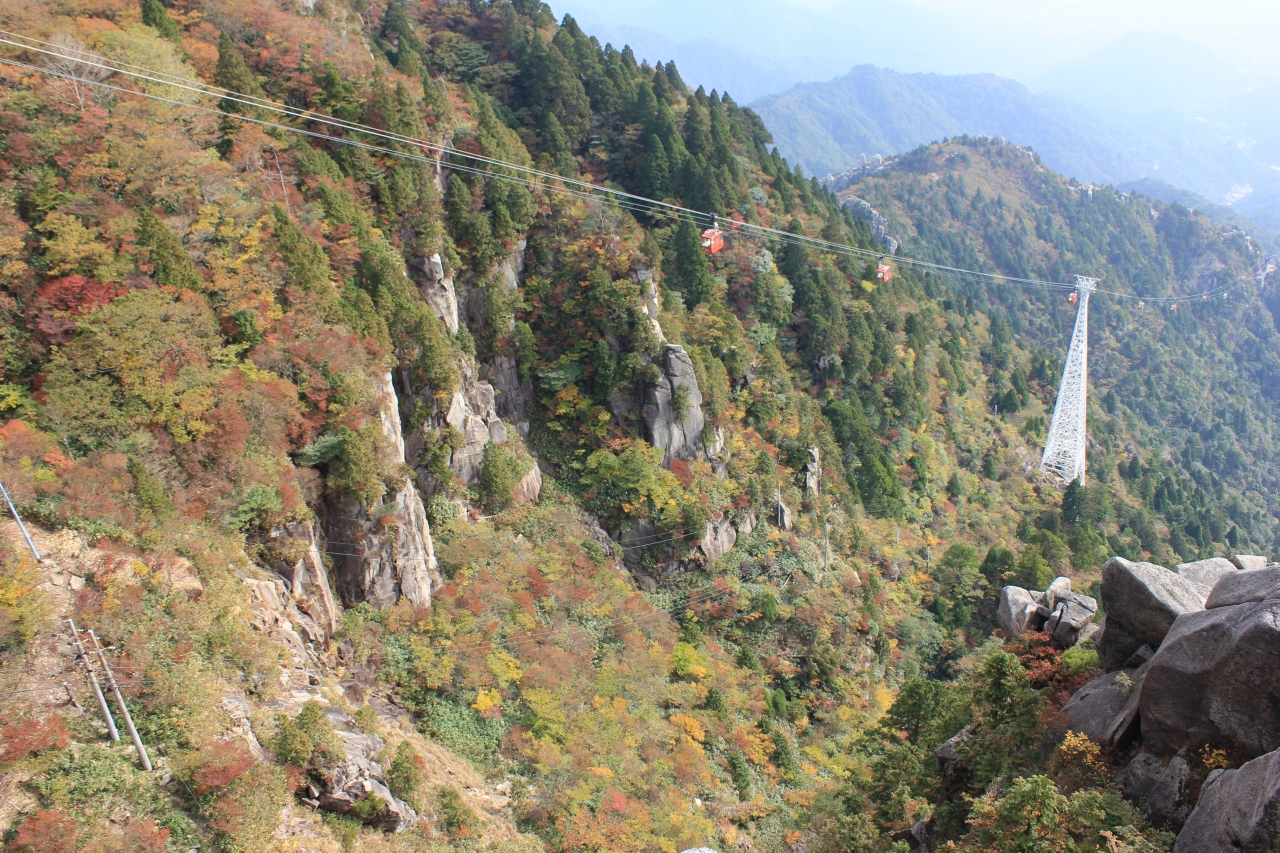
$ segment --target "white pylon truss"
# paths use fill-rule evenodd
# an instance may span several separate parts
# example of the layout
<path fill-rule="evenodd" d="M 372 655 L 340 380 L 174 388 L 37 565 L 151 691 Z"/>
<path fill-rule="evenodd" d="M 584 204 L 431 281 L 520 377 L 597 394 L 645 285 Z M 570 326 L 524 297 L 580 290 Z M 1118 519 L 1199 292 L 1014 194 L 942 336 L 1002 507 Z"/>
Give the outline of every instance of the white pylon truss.
<path fill-rule="evenodd" d="M 1064 370 L 1040 468 L 1045 472 L 1052 473 L 1067 483 L 1076 479 L 1085 484 L 1087 434 L 1086 427 L 1088 360 L 1088 308 L 1090 295 L 1096 289 L 1097 279 L 1077 276 L 1078 312 Z"/>

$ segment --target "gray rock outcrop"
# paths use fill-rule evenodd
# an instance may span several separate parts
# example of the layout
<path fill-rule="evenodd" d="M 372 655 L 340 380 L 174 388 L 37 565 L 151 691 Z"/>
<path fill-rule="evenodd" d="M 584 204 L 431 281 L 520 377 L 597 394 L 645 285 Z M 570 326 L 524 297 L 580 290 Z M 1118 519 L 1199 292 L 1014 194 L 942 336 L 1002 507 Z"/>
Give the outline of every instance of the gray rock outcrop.
<path fill-rule="evenodd" d="M 489 383 L 478 379 L 468 361 L 463 358 L 459 364 L 462 380 L 451 401 L 444 420 L 464 437 L 462 445 L 451 453 L 449 467 L 460 480 L 471 486 L 478 485 L 485 445 L 492 441 L 501 445 L 508 440 L 508 429 L 497 413 L 495 388 Z"/>
<path fill-rule="evenodd" d="M 1060 733 L 1070 730 L 1083 733 L 1102 746 L 1119 750 L 1128 746 L 1139 733 L 1139 708 L 1141 689 L 1147 670 L 1147 663 L 1136 668 L 1104 674 L 1079 689 L 1062 709 L 1055 727 Z"/>
<path fill-rule="evenodd" d="M 729 552 L 736 544 L 737 532 L 732 522 L 726 516 L 708 522 L 706 532 L 699 544 L 708 564 L 713 563 Z"/>
<path fill-rule="evenodd" d="M 973 771 L 966 761 L 968 747 L 974 736 L 972 723 L 963 728 L 935 750 L 935 760 L 941 779 L 939 789 L 939 804 L 956 798 L 964 792 L 972 779 Z"/>
<path fill-rule="evenodd" d="M 1280 752 L 1273 752 L 1252 760 L 1236 770 L 1215 771 L 1211 773 L 1201 789 L 1199 800 L 1178 837 L 1173 853 L 1280 853 Z"/>
<path fill-rule="evenodd" d="M 1012 585 L 1002 588 L 997 611 L 997 620 L 1006 637 L 1013 638 L 1029 631 L 1047 631 L 1055 644 L 1062 648 L 1069 648 L 1081 640 L 1092 636 L 1093 620 L 1097 612 L 1096 599 L 1072 591 L 1070 580 L 1060 576 L 1043 592 L 1030 591 Z"/>
<path fill-rule="evenodd" d="M 1254 555 L 1235 555 L 1229 559 L 1237 568 L 1243 571 L 1253 570 L 1265 568 L 1269 565 L 1266 557 Z"/>
<path fill-rule="evenodd" d="M 333 812 L 346 813 L 361 801 L 377 798 L 384 806 L 380 816 L 375 821 L 375 825 L 386 831 L 400 832 L 417 822 L 417 815 L 408 804 L 394 796 L 389 788 L 384 770 L 378 762 L 377 755 L 384 750 L 384 742 L 378 736 L 339 729 L 337 733 L 345 746 L 346 758 L 326 774 L 323 785 L 315 798 L 320 808 Z M 336 709 L 330 711 L 331 718 L 335 715 Z"/>
<path fill-rule="evenodd" d="M 299 609 L 309 617 L 323 634 L 314 641 L 321 643 L 338 629 L 339 609 L 329 583 L 328 573 L 322 558 L 317 524 L 295 522 L 272 529 L 265 537 L 255 537 L 255 542 L 267 546 L 267 564 L 283 579 L 290 596 Z"/>
<path fill-rule="evenodd" d="M 804 469 L 805 477 L 805 487 L 806 493 L 815 494 L 821 489 L 822 471 L 820 452 L 817 447 L 810 447 L 808 451 L 811 458 L 806 464 Z"/>
<path fill-rule="evenodd" d="M 1091 597 L 1067 590 L 1051 598 L 1046 594 L 1046 607 L 1052 607 L 1050 615 L 1046 618 L 1043 630 L 1050 634 L 1051 640 L 1057 646 L 1065 649 L 1075 645 L 1078 641 L 1091 635 L 1088 630 L 1093 626 L 1093 620 L 1097 613 L 1097 601 Z"/>
<path fill-rule="evenodd" d="M 1104 667 L 1108 670 L 1119 669 L 1143 644 L 1157 648 L 1179 616 L 1203 609 L 1209 590 L 1161 566 L 1143 562 L 1134 563 L 1119 557 L 1113 557 L 1102 569 L 1102 603 L 1107 615 L 1097 646 Z"/>
<path fill-rule="evenodd" d="M 446 275 L 439 253 L 426 258 L 417 258 L 412 261 L 409 268 L 422 298 L 445 324 L 451 334 L 457 334 L 459 327 L 459 311 L 458 300 L 452 275 Z"/>
<path fill-rule="evenodd" d="M 1005 636 L 1010 639 L 1020 636 L 1028 630 L 1038 630 L 1039 625 L 1034 624 L 1036 619 L 1044 620 L 1038 613 L 1040 599 L 1024 588 L 1013 586 L 1005 586 L 1001 591 L 998 603 L 997 616 L 998 623 Z"/>
<path fill-rule="evenodd" d="M 677 459 L 691 459 L 696 455 L 701 444 L 705 419 L 701 409 L 702 399 L 691 358 L 682 346 L 667 344 L 664 349 L 662 377 L 657 383 L 646 387 L 644 404 L 641 411 L 644 428 L 644 436 L 651 445 L 663 450 L 663 465 Z M 677 411 L 677 402 L 682 410 Z"/>
<path fill-rule="evenodd" d="M 535 462 L 532 468 L 521 480 L 515 489 L 518 499 L 525 503 L 537 503 L 543 483 L 540 467 Z"/>
<path fill-rule="evenodd" d="M 1085 735 L 1095 742 L 1107 746 L 1114 746 L 1113 730 L 1116 719 L 1124 709 L 1135 689 L 1135 670 L 1127 670 L 1104 674 L 1081 687 L 1061 709 L 1057 728 L 1063 732 L 1074 731 Z"/>
<path fill-rule="evenodd" d="M 348 603 L 367 602 L 378 608 L 394 605 L 402 596 L 416 606 L 430 606 L 433 592 L 441 583 L 428 521 L 423 503 L 411 478 L 406 476 L 400 488 L 385 495 L 370 509 L 349 494 L 331 498 L 326 517 L 329 541 L 343 543 L 340 550 L 333 555 L 338 592 Z M 404 466 L 406 459 L 398 405 L 390 373 L 375 374 L 375 388 L 382 400 L 381 425 L 390 447 L 391 463 Z"/>
<path fill-rule="evenodd" d="M 1251 758 L 1280 748 L 1280 627 L 1280 599 L 1213 608 L 1180 616 L 1151 661 L 1141 691 L 1141 726 L 1145 747 L 1158 754 L 1171 754 L 1183 748 L 1204 743 L 1231 745 Z"/>
<path fill-rule="evenodd" d="M 1207 587 L 1212 588 L 1219 578 L 1226 574 L 1237 572 L 1237 567 L 1225 558 L 1216 557 L 1203 560 L 1179 564 L 1173 567 L 1172 572 L 1196 584 Z"/>
<path fill-rule="evenodd" d="M 1280 565 L 1263 569 L 1236 571 L 1221 578 L 1214 586 L 1206 602 L 1206 609 L 1214 609 L 1242 604 L 1276 599 L 1280 599 Z"/>

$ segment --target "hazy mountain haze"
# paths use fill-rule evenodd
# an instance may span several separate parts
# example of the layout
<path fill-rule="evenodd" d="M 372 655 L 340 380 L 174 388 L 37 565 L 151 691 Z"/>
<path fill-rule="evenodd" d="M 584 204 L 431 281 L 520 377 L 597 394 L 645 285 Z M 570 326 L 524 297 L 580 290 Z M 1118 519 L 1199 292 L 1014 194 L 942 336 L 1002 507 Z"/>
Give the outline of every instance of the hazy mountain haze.
<path fill-rule="evenodd" d="M 1280 64 L 1266 46 L 1280 30 L 1280 7 L 1241 0 L 1216 4 L 1131 2 L 1014 3 L 1003 0 L 889 0 L 879 3 L 838 0 L 620 0 L 571 0 L 564 8 L 603 41 L 632 44 L 638 56 L 654 61 L 674 58 L 687 80 L 732 93 L 739 102 L 753 102 L 768 123 L 783 153 L 817 174 L 845 169 L 866 153 L 892 154 L 946 136 L 966 133 L 1001 136 L 1034 147 L 1052 167 L 1085 181 L 1111 182 L 1158 178 L 1274 224 L 1280 217 L 1280 126 L 1273 107 L 1280 95 Z"/>

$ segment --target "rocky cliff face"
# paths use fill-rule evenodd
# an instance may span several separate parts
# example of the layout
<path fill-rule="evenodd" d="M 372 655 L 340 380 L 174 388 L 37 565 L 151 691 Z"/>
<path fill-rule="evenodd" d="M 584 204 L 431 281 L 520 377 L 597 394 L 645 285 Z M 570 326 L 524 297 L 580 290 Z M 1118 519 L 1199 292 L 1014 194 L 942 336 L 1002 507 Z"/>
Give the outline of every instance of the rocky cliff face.
<path fill-rule="evenodd" d="M 400 488 L 387 494 L 373 508 L 367 508 L 353 498 L 345 496 L 330 501 L 327 516 L 328 540 L 332 547 L 338 591 L 347 602 L 367 602 L 377 607 L 391 606 L 402 596 L 416 606 L 430 606 L 432 593 L 441 583 L 427 516 L 420 496 L 411 478 L 406 475 Z M 406 448 L 401 429 L 398 402 L 390 371 L 375 375 L 375 389 L 382 399 L 382 427 L 391 449 L 391 463 L 406 465 Z"/>
<path fill-rule="evenodd" d="M 702 434 L 705 421 L 701 407 L 702 399 L 691 358 L 681 345 L 666 344 L 662 359 L 662 378 L 656 383 L 646 387 L 644 404 L 641 412 L 644 428 L 644 436 L 650 444 L 662 450 L 664 465 L 675 459 L 692 459 L 702 445 Z"/>

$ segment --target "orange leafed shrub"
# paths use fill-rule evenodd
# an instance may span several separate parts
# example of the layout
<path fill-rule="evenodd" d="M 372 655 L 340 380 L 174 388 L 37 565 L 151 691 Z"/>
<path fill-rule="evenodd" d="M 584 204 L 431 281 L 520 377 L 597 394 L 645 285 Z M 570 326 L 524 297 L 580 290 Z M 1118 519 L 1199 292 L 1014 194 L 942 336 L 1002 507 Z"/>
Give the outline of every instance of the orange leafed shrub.
<path fill-rule="evenodd" d="M 49 811 L 36 811 L 27 818 L 19 829 L 15 837 L 5 848 L 6 853 L 75 853 L 78 834 L 78 828 L 75 820 L 63 812 Z"/>
<path fill-rule="evenodd" d="M 61 717 L 53 715 L 39 720 L 31 718 L 7 724 L 0 732 L 0 739 L 3 743 L 3 752 L 0 752 L 0 763 L 12 763 L 31 755 L 36 755 L 51 749 L 63 749 L 72 741 L 72 735 Z"/>
<path fill-rule="evenodd" d="M 254 755 L 243 745 L 233 742 L 215 742 L 202 750 L 202 766 L 192 774 L 192 780 L 198 793 L 203 794 L 215 789 L 221 789 L 227 787 L 252 767 L 256 761 Z"/>

